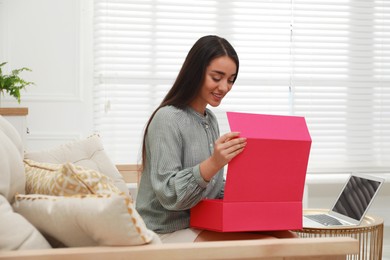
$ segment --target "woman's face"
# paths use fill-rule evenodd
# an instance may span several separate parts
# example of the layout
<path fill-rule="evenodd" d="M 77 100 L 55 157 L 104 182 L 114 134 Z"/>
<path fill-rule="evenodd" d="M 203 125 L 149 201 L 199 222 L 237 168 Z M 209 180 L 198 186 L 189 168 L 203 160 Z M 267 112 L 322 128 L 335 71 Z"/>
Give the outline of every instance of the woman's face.
<path fill-rule="evenodd" d="M 198 95 L 190 105 L 194 109 L 203 115 L 208 104 L 214 107 L 219 106 L 221 102 L 224 97 L 231 89 L 234 83 L 236 76 L 237 67 L 234 61 L 230 57 L 226 56 L 222 56 L 214 59 L 210 63 L 206 70 L 204 82 Z"/>

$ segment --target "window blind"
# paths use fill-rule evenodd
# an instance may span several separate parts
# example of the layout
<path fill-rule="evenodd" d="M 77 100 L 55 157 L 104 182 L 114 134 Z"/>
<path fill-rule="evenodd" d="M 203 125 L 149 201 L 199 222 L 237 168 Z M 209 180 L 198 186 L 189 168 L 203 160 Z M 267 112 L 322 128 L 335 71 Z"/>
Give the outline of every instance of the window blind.
<path fill-rule="evenodd" d="M 197 39 L 204 35 L 215 34 L 227 38 L 236 49 L 240 59 L 240 72 L 231 92 L 224 99 L 220 107 L 213 109 L 220 122 L 221 134 L 229 131 L 225 111 L 232 111 L 305 116 L 313 142 L 309 163 L 309 172 L 382 171 L 390 168 L 390 1 L 319 0 L 231 1 L 216 0 L 212 1 L 142 0 L 94 0 L 94 127 L 102 136 L 105 148 L 116 163 L 140 163 L 143 131 L 147 120 L 173 83 L 188 51 Z"/>

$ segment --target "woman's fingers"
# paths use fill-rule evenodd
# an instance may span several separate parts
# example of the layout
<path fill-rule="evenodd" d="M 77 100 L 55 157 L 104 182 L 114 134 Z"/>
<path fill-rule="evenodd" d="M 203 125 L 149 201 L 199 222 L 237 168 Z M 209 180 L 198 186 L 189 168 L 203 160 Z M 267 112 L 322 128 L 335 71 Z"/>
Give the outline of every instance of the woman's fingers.
<path fill-rule="evenodd" d="M 221 136 L 221 137 L 216 140 L 216 143 L 224 143 L 228 142 L 233 139 L 239 137 L 240 133 L 238 132 L 231 132 L 227 133 Z"/>
<path fill-rule="evenodd" d="M 220 156 L 223 157 L 226 162 L 227 163 L 233 158 L 237 155 L 242 152 L 246 145 L 246 138 L 240 137 L 239 136 L 240 132 L 231 132 L 222 136 L 216 141 L 215 150 L 216 153 L 219 153 Z"/>
<path fill-rule="evenodd" d="M 214 145 L 214 151 L 211 157 L 207 160 L 208 165 L 208 169 L 212 168 L 216 169 L 220 169 L 226 165 L 236 156 L 242 152 L 246 145 L 246 138 L 239 137 L 240 132 L 231 132 L 224 135 L 217 139 Z M 206 180 L 210 179 L 207 176 L 205 179 Z M 206 171 L 202 165 L 203 171 Z"/>
<path fill-rule="evenodd" d="M 236 144 L 231 146 L 226 149 L 227 157 L 228 157 L 229 161 L 243 151 L 246 145 L 246 141 Z"/>

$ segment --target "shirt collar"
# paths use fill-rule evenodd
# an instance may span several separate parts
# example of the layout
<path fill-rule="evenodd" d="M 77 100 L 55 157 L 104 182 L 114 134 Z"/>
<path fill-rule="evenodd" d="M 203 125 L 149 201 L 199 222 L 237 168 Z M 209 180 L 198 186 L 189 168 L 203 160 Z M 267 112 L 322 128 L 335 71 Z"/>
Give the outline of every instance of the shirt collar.
<path fill-rule="evenodd" d="M 208 123 L 209 121 L 208 110 L 206 107 L 205 114 L 206 115 L 203 115 L 196 111 L 192 108 L 189 106 L 187 106 L 186 111 L 187 109 L 188 113 L 196 117 L 201 123 L 206 123 L 204 122 Z"/>

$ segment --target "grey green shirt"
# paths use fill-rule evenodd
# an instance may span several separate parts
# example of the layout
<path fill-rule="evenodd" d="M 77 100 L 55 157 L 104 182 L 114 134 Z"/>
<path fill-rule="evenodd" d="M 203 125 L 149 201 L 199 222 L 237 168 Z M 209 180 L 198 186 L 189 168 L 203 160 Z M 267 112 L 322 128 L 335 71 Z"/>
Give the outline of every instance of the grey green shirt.
<path fill-rule="evenodd" d="M 150 123 L 146 137 L 146 163 L 142 174 L 136 202 L 136 209 L 144 220 L 148 228 L 158 233 L 167 233 L 189 227 L 190 213 L 189 209 L 196 205 L 202 198 L 220 198 L 223 193 L 224 184 L 223 175 L 223 169 L 207 183 L 200 175 L 199 164 L 213 154 L 214 143 L 219 136 L 219 128 L 215 115 L 207 108 L 205 117 L 189 107 L 183 110 L 172 106 L 167 106 L 159 109 Z"/>

